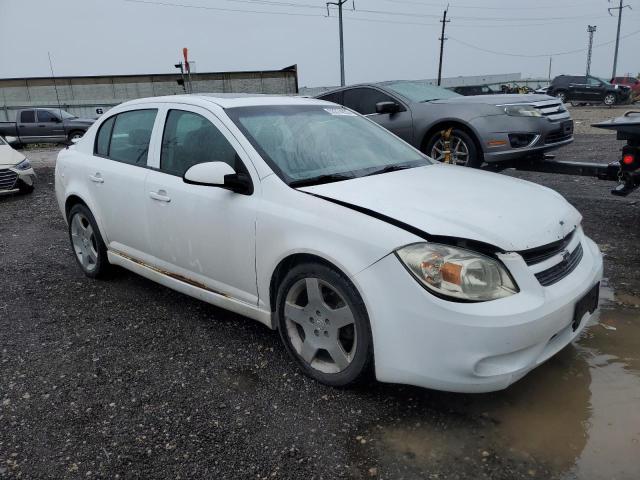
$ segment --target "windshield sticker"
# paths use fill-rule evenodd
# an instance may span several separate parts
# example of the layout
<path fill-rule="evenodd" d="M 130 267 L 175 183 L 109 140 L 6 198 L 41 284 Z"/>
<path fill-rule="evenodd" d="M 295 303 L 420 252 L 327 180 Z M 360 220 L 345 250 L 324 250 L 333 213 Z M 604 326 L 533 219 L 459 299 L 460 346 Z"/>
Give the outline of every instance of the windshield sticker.
<path fill-rule="evenodd" d="M 342 108 L 324 108 L 325 111 L 332 115 L 341 116 L 356 116 L 354 113 L 346 109 Z"/>

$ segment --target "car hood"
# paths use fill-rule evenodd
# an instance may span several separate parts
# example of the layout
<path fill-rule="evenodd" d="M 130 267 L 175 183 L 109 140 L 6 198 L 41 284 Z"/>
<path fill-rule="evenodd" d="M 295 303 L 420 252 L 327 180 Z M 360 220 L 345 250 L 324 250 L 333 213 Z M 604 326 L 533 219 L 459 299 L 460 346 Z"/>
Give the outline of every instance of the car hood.
<path fill-rule="evenodd" d="M 464 96 L 432 101 L 427 103 L 436 104 L 471 104 L 494 105 L 499 105 L 515 103 L 531 103 L 556 99 L 552 97 L 542 94 L 496 94 L 494 95 Z"/>
<path fill-rule="evenodd" d="M 431 235 L 453 237 L 478 241 L 493 245 L 505 251 L 520 251 L 548 244 L 565 237 L 581 222 L 581 215 L 561 195 L 550 189 L 528 182 L 493 173 L 479 171 L 464 167 L 437 164 L 434 165 L 302 188 L 300 190 L 369 210 L 409 225 Z"/>
<path fill-rule="evenodd" d="M 21 162 L 26 158 L 25 156 L 8 145 L 0 145 L 0 168 L 5 168 L 14 166 Z"/>

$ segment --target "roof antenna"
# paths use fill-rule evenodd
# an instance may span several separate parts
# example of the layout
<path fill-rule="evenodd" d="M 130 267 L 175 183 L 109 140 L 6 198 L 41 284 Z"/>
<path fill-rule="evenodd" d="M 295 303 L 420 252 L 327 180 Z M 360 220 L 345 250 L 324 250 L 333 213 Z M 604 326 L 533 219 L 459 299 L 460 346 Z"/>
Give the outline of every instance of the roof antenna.
<path fill-rule="evenodd" d="M 52 78 L 54 83 L 54 87 L 56 95 L 60 119 L 63 129 L 65 137 L 66 139 L 67 134 L 61 107 L 58 90 L 52 62 L 51 55 L 48 51 L 48 56 L 50 67 Z M 68 147 L 70 145 L 67 145 L 67 149 Z"/>

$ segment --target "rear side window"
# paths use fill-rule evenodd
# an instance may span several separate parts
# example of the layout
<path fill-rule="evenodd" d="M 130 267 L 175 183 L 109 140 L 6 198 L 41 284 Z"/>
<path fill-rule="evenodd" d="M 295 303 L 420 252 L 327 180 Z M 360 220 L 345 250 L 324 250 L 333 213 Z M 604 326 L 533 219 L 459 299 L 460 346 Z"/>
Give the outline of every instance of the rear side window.
<path fill-rule="evenodd" d="M 108 157 L 109 153 L 109 147 L 113 125 L 115 121 L 115 116 L 105 121 L 100 127 L 99 131 L 96 138 L 95 153 L 100 156 Z"/>
<path fill-rule="evenodd" d="M 96 143 L 96 151 L 107 152 L 106 157 L 113 160 L 133 165 L 146 166 L 151 135 L 157 113 L 156 109 L 146 109 L 144 110 L 135 110 L 118 114 L 113 118 L 113 125 L 109 128 L 110 119 L 105 122 L 100 129 Z M 107 147 L 105 136 L 109 129 L 111 130 Z"/>
<path fill-rule="evenodd" d="M 188 169 L 194 165 L 207 162 L 224 162 L 230 165 L 236 171 L 244 171 L 244 167 L 238 157 L 235 150 L 220 131 L 206 118 L 196 113 L 179 110 L 170 110 L 167 116 L 163 136 L 160 163 L 160 170 L 173 175 L 182 176 Z"/>
<path fill-rule="evenodd" d="M 335 103 L 342 105 L 343 103 L 343 91 L 338 91 L 340 92 L 336 92 L 332 93 L 319 97 L 319 99 Z"/>
<path fill-rule="evenodd" d="M 27 111 L 22 111 L 20 115 L 20 123 L 35 123 L 35 111 L 33 110 L 25 110 Z"/>

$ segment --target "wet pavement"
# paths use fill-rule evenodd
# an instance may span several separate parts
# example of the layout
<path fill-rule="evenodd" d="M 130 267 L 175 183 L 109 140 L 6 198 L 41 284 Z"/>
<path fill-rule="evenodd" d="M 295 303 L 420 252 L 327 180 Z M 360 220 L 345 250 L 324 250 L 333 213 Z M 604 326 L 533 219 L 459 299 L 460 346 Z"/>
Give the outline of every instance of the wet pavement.
<path fill-rule="evenodd" d="M 577 341 L 505 391 L 479 395 L 462 395 L 373 382 L 351 389 L 328 388 L 300 375 L 287 357 L 277 335 L 263 326 L 167 289 L 128 272 L 119 270 L 109 281 L 92 281 L 81 275 L 74 262 L 53 193 L 52 151 L 27 151 L 36 166 L 40 181 L 33 195 L 0 197 L 0 478 L 241 478 L 331 479 L 335 478 L 436 479 L 533 479 L 636 480 L 640 478 L 640 208 L 639 197 L 611 198 L 607 182 L 562 176 L 510 173 L 557 189 L 583 213 L 586 233 L 594 238 L 606 254 L 601 314 Z M 612 136 L 586 136 L 564 151 L 574 159 L 616 159 L 618 144 Z"/>

